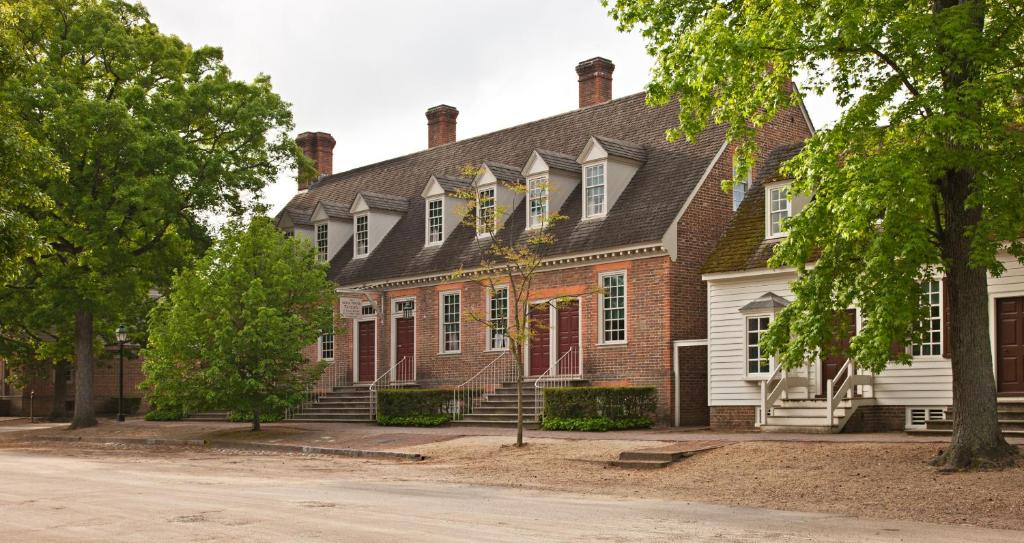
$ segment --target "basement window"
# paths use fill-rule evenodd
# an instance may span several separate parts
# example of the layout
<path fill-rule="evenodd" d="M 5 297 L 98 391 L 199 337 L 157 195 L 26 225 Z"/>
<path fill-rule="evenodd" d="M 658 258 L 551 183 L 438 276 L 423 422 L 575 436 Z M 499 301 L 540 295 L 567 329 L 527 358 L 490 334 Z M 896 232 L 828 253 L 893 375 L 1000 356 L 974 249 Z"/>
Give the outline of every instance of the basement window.
<path fill-rule="evenodd" d="M 905 425 L 907 429 L 924 429 L 929 421 L 942 421 L 946 420 L 946 411 L 944 407 L 917 407 L 907 408 L 906 413 L 906 421 Z"/>

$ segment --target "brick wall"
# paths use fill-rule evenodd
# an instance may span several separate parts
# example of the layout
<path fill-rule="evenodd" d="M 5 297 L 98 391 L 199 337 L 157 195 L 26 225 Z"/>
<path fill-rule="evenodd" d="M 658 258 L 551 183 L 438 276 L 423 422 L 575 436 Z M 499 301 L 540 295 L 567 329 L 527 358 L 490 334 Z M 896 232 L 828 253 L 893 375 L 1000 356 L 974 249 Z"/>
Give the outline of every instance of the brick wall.
<path fill-rule="evenodd" d="M 15 390 L 13 386 L 8 385 L 8 392 L 17 396 L 8 399 L 2 409 L 12 416 L 28 416 L 31 393 L 34 391 L 33 409 L 35 416 L 47 416 L 52 412 L 54 397 L 54 379 L 64 377 L 55 375 L 55 370 L 50 369 L 42 372 L 23 387 Z M 97 359 L 93 378 L 95 410 L 100 414 L 111 414 L 116 412 L 116 405 L 114 401 L 118 396 L 118 361 L 115 353 L 113 359 Z M 145 378 L 141 368 L 142 358 L 129 358 L 126 353 L 125 363 L 124 392 L 125 398 L 135 398 L 144 396 L 138 387 Z M 67 384 L 65 401 L 67 401 L 69 416 L 72 412 L 75 398 L 75 382 Z M 144 401 L 139 412 L 144 412 L 147 408 Z"/>
<path fill-rule="evenodd" d="M 712 430 L 721 431 L 738 431 L 753 430 L 755 421 L 755 408 L 752 406 L 712 406 L 710 409 L 710 426 Z"/>
<path fill-rule="evenodd" d="M 843 433 L 872 432 L 904 431 L 906 422 L 906 406 L 872 405 L 858 407 L 843 429 Z"/>

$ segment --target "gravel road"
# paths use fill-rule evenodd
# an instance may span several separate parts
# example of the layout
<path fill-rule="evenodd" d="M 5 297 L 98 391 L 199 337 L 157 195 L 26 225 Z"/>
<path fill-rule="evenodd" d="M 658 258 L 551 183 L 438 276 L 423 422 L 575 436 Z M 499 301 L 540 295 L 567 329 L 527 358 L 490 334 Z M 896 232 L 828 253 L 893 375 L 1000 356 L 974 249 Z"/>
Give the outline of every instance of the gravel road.
<path fill-rule="evenodd" d="M 350 459 L 317 459 L 288 455 L 270 456 L 220 455 L 208 452 L 141 453 L 137 450 L 53 453 L 15 449 L 0 450 L 0 525 L 6 541 L 366 541 L 487 541 L 520 543 L 534 541 L 825 541 L 1020 542 L 1024 536 L 1018 532 L 895 521 L 858 519 L 821 513 L 802 513 L 651 499 L 629 499 L 439 482 L 381 480 L 373 477 L 372 464 Z"/>

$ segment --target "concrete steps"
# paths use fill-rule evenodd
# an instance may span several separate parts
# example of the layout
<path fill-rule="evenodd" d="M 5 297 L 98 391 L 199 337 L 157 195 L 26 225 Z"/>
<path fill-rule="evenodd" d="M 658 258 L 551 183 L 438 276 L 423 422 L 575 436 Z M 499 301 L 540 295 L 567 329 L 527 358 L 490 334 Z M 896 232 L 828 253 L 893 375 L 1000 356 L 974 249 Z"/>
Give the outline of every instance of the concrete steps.
<path fill-rule="evenodd" d="M 683 451 L 644 451 L 625 451 L 619 454 L 619 459 L 608 462 L 610 466 L 634 469 L 655 469 L 667 467 L 673 463 L 692 455 L 691 453 Z"/>
<path fill-rule="evenodd" d="M 374 413 L 373 396 L 367 385 L 351 385 L 353 386 L 337 387 L 332 391 L 319 396 L 316 401 L 304 405 L 289 417 L 289 420 L 303 422 L 360 422 L 365 423 L 374 421 Z"/>
<path fill-rule="evenodd" d="M 1000 428 L 1005 437 L 1024 437 L 1024 397 L 999 397 L 997 403 L 997 410 Z M 946 420 L 927 421 L 925 429 L 910 430 L 906 433 L 912 435 L 951 435 L 954 415 L 952 408 L 947 408 L 946 413 Z"/>
<path fill-rule="evenodd" d="M 847 399 L 840 402 L 834 410 L 830 419 L 826 419 L 826 400 L 822 398 L 810 398 L 808 399 L 790 399 L 782 400 L 772 409 L 766 419 L 766 423 L 761 425 L 760 429 L 764 432 L 782 432 L 815 434 L 834 433 L 841 431 L 842 425 L 861 403 L 867 401 L 862 399 L 851 400 Z"/>
<path fill-rule="evenodd" d="M 452 425 L 498 427 L 515 427 L 517 422 L 517 395 L 516 382 L 504 383 L 493 392 L 487 395 L 467 414 L 461 420 L 452 421 Z M 541 415 L 539 397 L 542 392 L 537 389 L 534 381 L 525 381 L 523 385 L 522 394 L 524 425 L 529 428 L 539 428 L 538 421 Z M 574 382 L 574 384 L 586 384 L 583 380 Z"/>
<path fill-rule="evenodd" d="M 186 421 L 201 422 L 228 422 L 229 411 L 209 411 L 207 412 L 193 413 L 188 415 L 184 420 Z"/>

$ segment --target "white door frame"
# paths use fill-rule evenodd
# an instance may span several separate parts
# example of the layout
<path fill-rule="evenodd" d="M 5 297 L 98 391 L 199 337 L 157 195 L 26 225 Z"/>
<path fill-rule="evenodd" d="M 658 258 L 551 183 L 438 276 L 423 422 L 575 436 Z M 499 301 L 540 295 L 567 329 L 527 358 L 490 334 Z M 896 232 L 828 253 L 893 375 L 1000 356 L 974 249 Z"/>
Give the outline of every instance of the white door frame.
<path fill-rule="evenodd" d="M 415 383 L 417 377 L 417 373 L 416 355 L 418 348 L 416 313 L 418 309 L 418 304 L 415 296 L 406 296 L 392 299 L 391 304 L 390 349 L 390 364 L 389 371 L 397 365 L 397 321 L 401 316 L 400 312 L 395 310 L 396 306 L 399 302 L 412 301 L 415 306 L 412 313 L 414 342 L 413 347 L 413 358 L 412 362 L 413 366 L 412 378 Z"/>
<path fill-rule="evenodd" d="M 556 300 L 575 298 L 577 304 L 578 336 L 578 376 L 583 375 L 583 340 L 582 327 L 583 323 L 582 296 L 565 296 L 549 298 L 528 302 L 528 307 L 540 304 L 547 304 L 549 313 L 549 328 L 548 332 L 549 354 L 549 368 L 557 362 L 558 358 L 558 317 Z M 531 341 L 528 341 L 524 349 L 525 357 L 524 365 L 528 377 L 539 377 L 536 375 L 529 375 L 529 369 L 530 355 L 529 350 Z M 557 372 L 551 375 L 559 375 Z"/>
<path fill-rule="evenodd" d="M 361 382 L 359 372 L 359 323 L 366 322 L 374 322 L 374 374 L 370 381 L 371 382 L 377 378 L 377 363 L 379 356 L 379 331 L 377 321 L 377 313 L 371 315 L 365 315 L 353 320 L 354 327 L 353 340 L 353 383 Z"/>

